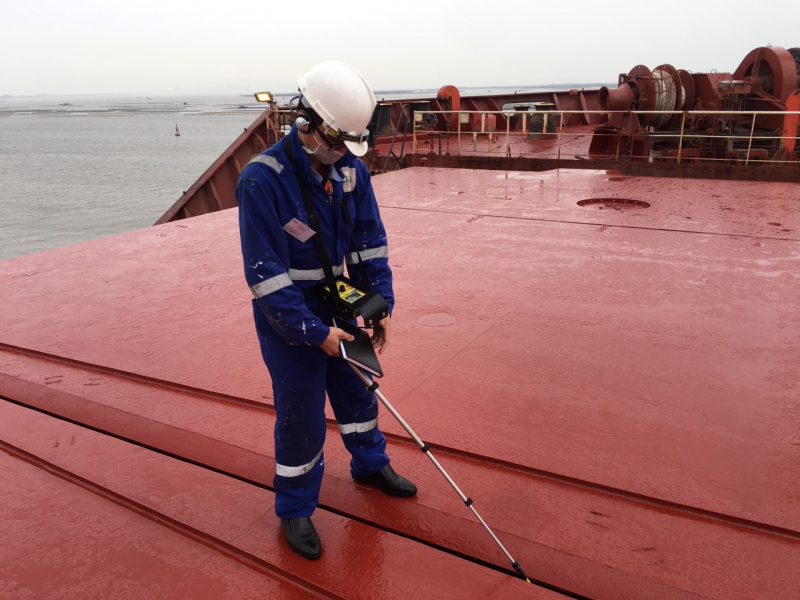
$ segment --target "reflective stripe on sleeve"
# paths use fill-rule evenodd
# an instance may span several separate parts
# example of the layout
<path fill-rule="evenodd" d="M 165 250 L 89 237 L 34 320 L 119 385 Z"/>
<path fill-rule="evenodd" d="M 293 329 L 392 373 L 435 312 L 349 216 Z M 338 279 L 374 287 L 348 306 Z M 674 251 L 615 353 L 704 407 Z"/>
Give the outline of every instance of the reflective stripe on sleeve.
<path fill-rule="evenodd" d="M 344 424 L 338 424 L 339 431 L 343 435 L 355 433 L 363 433 L 371 430 L 377 427 L 378 419 L 376 418 L 368 422 Z"/>
<path fill-rule="evenodd" d="M 270 167 L 278 173 L 280 174 L 283 169 L 283 165 L 275 158 L 273 156 L 265 155 L 258 155 L 251 160 L 248 164 L 256 162 L 264 164 Z"/>
<path fill-rule="evenodd" d="M 322 268 L 318 269 L 303 270 L 299 269 L 290 269 L 288 271 L 288 276 L 294 281 L 302 280 L 305 281 L 313 281 L 324 280 L 325 278 L 324 270 Z M 344 271 L 344 265 L 339 265 L 332 268 L 334 276 L 342 275 Z"/>
<path fill-rule="evenodd" d="M 364 261 L 377 258 L 388 258 L 388 246 L 382 246 L 380 247 L 367 249 L 360 252 L 361 259 Z M 352 252 L 347 255 L 347 264 L 356 264 L 358 261 L 358 253 Z"/>
<path fill-rule="evenodd" d="M 287 273 L 283 273 L 270 278 L 250 287 L 253 294 L 256 299 L 260 298 L 288 286 L 292 285 L 292 280 Z"/>
<path fill-rule="evenodd" d="M 310 471 L 314 467 L 321 457 L 323 452 L 322 448 L 312 461 L 304 465 L 292 467 L 283 465 L 276 462 L 276 475 L 287 477 L 296 477 L 304 474 Z"/>

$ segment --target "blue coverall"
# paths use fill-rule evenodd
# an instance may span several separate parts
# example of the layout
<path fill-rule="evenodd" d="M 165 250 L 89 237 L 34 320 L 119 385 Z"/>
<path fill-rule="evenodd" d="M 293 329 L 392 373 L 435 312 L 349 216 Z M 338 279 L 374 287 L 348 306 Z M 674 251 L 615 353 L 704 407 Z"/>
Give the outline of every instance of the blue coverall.
<path fill-rule="evenodd" d="M 352 456 L 351 473 L 354 478 L 375 473 L 389 463 L 385 439 L 377 425 L 378 409 L 376 398 L 342 359 L 328 356 L 319 346 L 327 337 L 334 311 L 303 292 L 326 281 L 314 238 L 301 242 L 282 228 L 294 218 L 310 227 L 309 219 L 295 174 L 298 169 L 306 185 L 335 274 L 341 274 L 346 259 L 349 278 L 364 286 L 355 250 L 359 250 L 372 289 L 384 297 L 391 313 L 394 302 L 386 236 L 366 166 L 350 152 L 327 169 L 326 178 L 332 185 L 332 194 L 327 193 L 321 176 L 313 170 L 294 127 L 289 135 L 250 162 L 242 172 L 236 189 L 245 277 L 254 296 L 253 313 L 262 355 L 271 375 L 276 415 L 274 435 L 276 467 L 274 482 L 277 515 L 282 518 L 310 517 L 317 505 L 323 472 L 323 447 L 326 430 L 324 409 L 326 389 L 345 445 Z M 343 214 L 341 202 L 347 201 L 354 227 L 355 243 Z M 292 143 L 294 164 L 285 153 L 286 143 Z"/>

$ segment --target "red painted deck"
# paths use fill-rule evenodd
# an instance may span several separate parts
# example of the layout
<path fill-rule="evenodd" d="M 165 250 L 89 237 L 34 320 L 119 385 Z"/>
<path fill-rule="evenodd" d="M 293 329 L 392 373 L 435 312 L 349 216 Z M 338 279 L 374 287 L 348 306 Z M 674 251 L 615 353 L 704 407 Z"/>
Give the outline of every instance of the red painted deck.
<path fill-rule="evenodd" d="M 596 171 L 525 173 L 415 168 L 377 177 L 374 181 L 389 235 L 398 302 L 382 391 L 433 450 L 529 576 L 579 596 L 597 599 L 652 598 L 797 598 L 800 580 L 800 240 L 797 185 L 637 178 Z M 139 589 L 143 595 L 217 597 L 279 596 L 364 597 L 558 598 L 560 594 L 513 579 L 504 557 L 445 482 L 387 413 L 380 417 L 395 465 L 421 488 L 416 500 L 392 499 L 350 481 L 346 454 L 331 420 L 319 523 L 324 549 L 322 561 L 308 564 L 285 547 L 272 509 L 271 390 L 254 335 L 238 245 L 236 209 L 0 262 L 0 397 L 0 440 L 2 472 L 0 592 L 104 598 L 114 589 Z M 580 207 L 578 200 L 619 197 L 650 203 L 649 209 Z"/>

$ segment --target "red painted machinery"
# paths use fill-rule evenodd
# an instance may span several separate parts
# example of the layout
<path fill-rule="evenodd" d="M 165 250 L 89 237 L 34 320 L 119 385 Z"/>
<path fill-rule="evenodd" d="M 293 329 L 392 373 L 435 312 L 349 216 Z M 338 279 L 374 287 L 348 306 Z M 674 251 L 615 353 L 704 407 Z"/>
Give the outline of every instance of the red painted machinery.
<path fill-rule="evenodd" d="M 761 47 L 749 52 L 734 73 L 691 73 L 664 63 L 652 70 L 643 65 L 637 65 L 627 74 L 620 74 L 618 89 L 601 88 L 598 97 L 601 110 L 609 112 L 609 122 L 596 128 L 588 153 L 595 159 L 612 158 L 636 161 L 719 160 L 731 163 L 759 161 L 777 163 L 798 160 L 794 151 L 798 117 L 784 112 L 800 110 L 800 48 Z"/>

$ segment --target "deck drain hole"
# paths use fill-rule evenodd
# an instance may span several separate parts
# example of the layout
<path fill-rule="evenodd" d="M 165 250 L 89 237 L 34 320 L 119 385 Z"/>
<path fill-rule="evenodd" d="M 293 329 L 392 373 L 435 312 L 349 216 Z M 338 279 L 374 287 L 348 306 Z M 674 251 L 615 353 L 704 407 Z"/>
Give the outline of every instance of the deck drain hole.
<path fill-rule="evenodd" d="M 631 209 L 649 208 L 650 204 L 642 201 L 622 198 L 593 198 L 582 200 L 577 202 L 578 206 L 585 207 L 596 208 L 600 210 L 617 210 L 619 211 Z"/>

